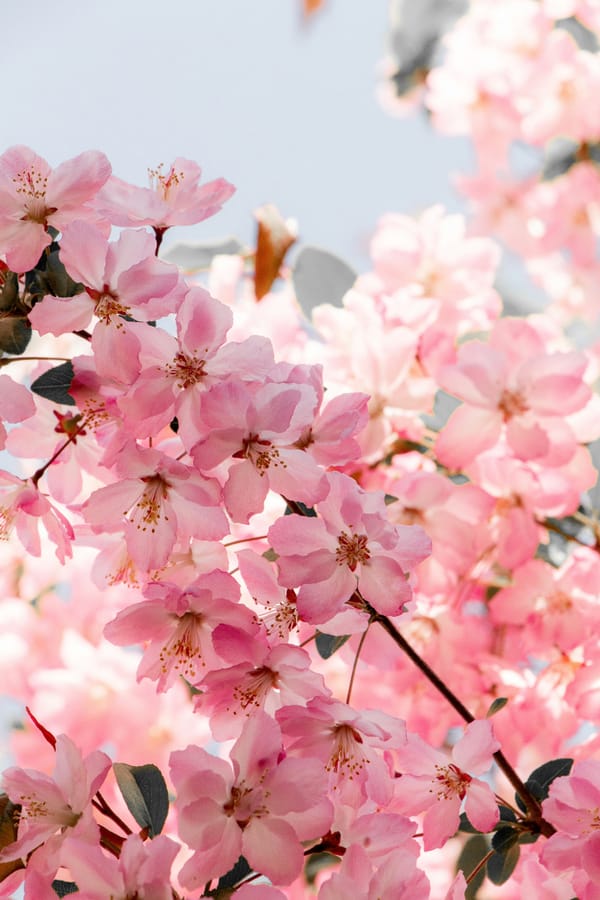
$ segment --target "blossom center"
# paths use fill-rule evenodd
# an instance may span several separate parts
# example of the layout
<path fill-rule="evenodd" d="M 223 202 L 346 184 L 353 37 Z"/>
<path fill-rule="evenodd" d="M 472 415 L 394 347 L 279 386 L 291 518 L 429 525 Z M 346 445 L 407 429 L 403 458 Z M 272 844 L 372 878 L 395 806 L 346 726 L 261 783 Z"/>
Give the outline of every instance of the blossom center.
<path fill-rule="evenodd" d="M 268 814 L 269 811 L 262 801 L 263 801 L 262 791 L 258 792 L 251 787 L 247 786 L 243 778 L 238 784 L 232 786 L 229 799 L 222 807 L 227 817 L 235 817 L 237 823 L 241 829 L 245 828 L 252 817 L 260 818 Z"/>
<path fill-rule="evenodd" d="M 435 779 L 439 786 L 437 793 L 438 799 L 447 799 L 456 795 L 463 799 L 472 780 L 468 774 L 463 772 L 454 764 L 450 764 L 446 766 L 435 765 L 436 772 Z"/>
<path fill-rule="evenodd" d="M 30 166 L 19 173 L 13 178 L 13 182 L 17 185 L 16 192 L 24 202 L 25 215 L 21 217 L 23 221 L 31 221 L 46 226 L 47 222 L 47 217 L 56 211 L 55 207 L 51 208 L 47 207 L 45 199 L 48 179 L 32 166 Z"/>
<path fill-rule="evenodd" d="M 150 187 L 160 195 L 164 201 L 168 200 L 170 190 L 179 184 L 184 179 L 184 172 L 177 172 L 172 166 L 166 176 L 162 171 L 164 163 L 160 163 L 155 169 L 148 169 L 148 174 L 150 183 Z"/>
<path fill-rule="evenodd" d="M 8 540 L 15 516 L 14 510 L 8 507 L 0 506 L 0 540 Z"/>
<path fill-rule="evenodd" d="M 157 526 L 162 518 L 166 522 L 168 518 L 163 505 L 168 496 L 168 483 L 159 475 L 142 477 L 141 481 L 147 485 L 139 498 L 130 510 L 123 512 L 128 517 L 130 522 L 136 526 L 138 530 L 145 531 L 149 529 L 151 533 L 155 533 Z"/>
<path fill-rule="evenodd" d="M 347 723 L 337 724 L 333 730 L 334 748 L 326 767 L 327 772 L 334 772 L 340 775 L 345 775 L 351 779 L 359 773 L 369 761 L 365 756 L 361 747 L 363 740 L 359 732 Z"/>
<path fill-rule="evenodd" d="M 256 469 L 259 475 L 263 476 L 271 465 L 286 467 L 285 463 L 280 457 L 279 450 L 269 441 L 264 439 L 260 439 L 258 434 L 252 433 L 246 438 L 244 438 L 242 448 L 233 454 L 233 458 L 245 458 L 250 460 Z"/>
<path fill-rule="evenodd" d="M 105 289 L 103 292 L 95 291 L 88 291 L 95 302 L 95 315 L 107 324 L 113 316 L 123 316 L 129 314 L 129 308 L 122 303 L 115 294 Z"/>
<path fill-rule="evenodd" d="M 189 356 L 181 351 L 177 353 L 172 362 L 165 367 L 167 375 L 176 379 L 178 387 L 186 389 L 199 382 L 206 374 L 204 369 L 205 359 L 199 360 L 194 356 Z"/>
<path fill-rule="evenodd" d="M 202 656 L 200 641 L 200 631 L 202 624 L 202 615 L 191 611 L 177 618 L 178 623 L 172 636 L 162 647 L 159 656 L 162 673 L 167 673 L 172 668 L 185 678 L 191 681 L 195 679 L 199 665 L 206 666 Z"/>
<path fill-rule="evenodd" d="M 265 666 L 261 666 L 254 669 L 247 673 L 246 677 L 240 684 L 236 685 L 233 691 L 233 697 L 244 711 L 251 706 L 260 708 L 263 704 L 270 691 L 277 688 L 279 682 L 278 673 Z"/>
<path fill-rule="evenodd" d="M 514 416 L 523 414 L 527 412 L 529 408 L 522 392 L 517 390 L 516 391 L 504 390 L 501 395 L 498 405 L 499 409 L 503 416 L 505 422 L 509 420 Z"/>
<path fill-rule="evenodd" d="M 365 564 L 370 558 L 370 553 L 368 549 L 368 539 L 366 535 L 359 535 L 355 533 L 349 534 L 343 531 L 338 538 L 338 546 L 336 552 L 336 562 L 340 565 L 347 565 L 353 573 L 356 569 L 358 564 Z"/>

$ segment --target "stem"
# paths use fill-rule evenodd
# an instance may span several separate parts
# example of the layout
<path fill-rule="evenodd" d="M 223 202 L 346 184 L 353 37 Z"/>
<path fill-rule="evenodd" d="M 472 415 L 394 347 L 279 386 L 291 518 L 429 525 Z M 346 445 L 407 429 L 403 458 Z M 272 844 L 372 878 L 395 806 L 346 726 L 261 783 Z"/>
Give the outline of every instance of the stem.
<path fill-rule="evenodd" d="M 396 644 L 411 660 L 432 684 L 468 724 L 476 720 L 472 714 L 423 659 L 416 652 L 387 617 L 376 612 L 363 598 L 364 607 L 370 612 L 373 621 L 377 621 L 391 637 Z M 492 754 L 496 763 L 525 805 L 529 816 L 537 824 L 541 833 L 548 837 L 555 833 L 554 827 L 543 819 L 541 807 L 539 802 L 522 781 L 501 751 Z"/>
<path fill-rule="evenodd" d="M 262 536 L 246 537 L 248 538 L 238 539 L 224 544 L 222 545 L 226 547 L 230 547 L 240 543 L 242 543 L 261 540 L 265 540 L 269 535 L 260 535 Z"/>
<path fill-rule="evenodd" d="M 574 542 L 589 549 L 597 549 L 597 546 L 587 543 L 575 535 L 569 534 L 561 529 L 560 527 L 553 523 L 546 520 L 538 521 L 538 523 L 544 528 L 561 536 L 566 540 Z"/>
<path fill-rule="evenodd" d="M 37 487 L 39 481 L 45 472 L 64 450 L 72 443 L 76 441 L 76 439 L 84 429 L 86 424 L 85 420 L 83 420 L 72 434 L 69 435 L 65 443 L 60 446 L 49 460 L 32 475 L 31 480 L 34 486 Z"/>
<path fill-rule="evenodd" d="M 477 875 L 496 851 L 492 847 L 486 854 L 475 867 L 465 879 L 467 884 L 470 884 Z"/>
<path fill-rule="evenodd" d="M 69 358 L 54 357 L 46 356 L 20 356 L 16 357 L 6 358 L 0 360 L 0 368 L 16 361 L 47 361 L 70 362 Z"/>
<path fill-rule="evenodd" d="M 371 624 L 370 621 L 363 633 L 362 634 L 357 649 L 353 664 L 350 678 L 345 702 L 349 705 L 351 696 L 358 660 Z"/>
<path fill-rule="evenodd" d="M 96 791 L 97 800 L 94 798 L 91 803 L 104 815 L 109 818 L 128 835 L 132 833 L 132 831 L 109 806 L 100 791 Z"/>

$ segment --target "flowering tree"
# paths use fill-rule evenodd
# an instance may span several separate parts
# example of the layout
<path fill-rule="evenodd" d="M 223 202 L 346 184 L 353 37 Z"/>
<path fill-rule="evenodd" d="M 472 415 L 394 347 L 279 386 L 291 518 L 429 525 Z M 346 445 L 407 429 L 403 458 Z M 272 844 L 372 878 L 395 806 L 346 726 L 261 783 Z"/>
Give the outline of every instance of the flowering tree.
<path fill-rule="evenodd" d="M 448 34 L 445 60 L 428 78 L 424 96 L 436 126 L 472 135 L 481 171 L 461 184 L 476 206 L 475 225 L 435 207 L 415 219 L 391 213 L 381 220 L 371 242 L 372 270 L 357 277 L 329 254 L 302 250 L 291 268 L 285 260 L 296 234 L 272 206 L 259 210 L 256 248 L 213 257 L 206 272 L 178 269 L 159 249 L 170 226 L 196 223 L 216 214 L 234 190 L 223 178 L 203 185 L 199 166 L 183 158 L 150 171 L 150 188 L 133 187 L 114 176 L 104 154 L 90 151 L 53 169 L 29 148 L 13 147 L 0 156 L 0 388 L 0 524 L 3 598 L 0 665 L 5 693 L 22 704 L 0 800 L 0 897 L 22 888 L 30 900 L 75 894 L 90 900 L 166 900 L 207 897 L 257 900 L 518 897 L 592 900 L 600 896 L 599 646 L 600 530 L 592 493 L 598 477 L 589 446 L 600 437 L 597 347 L 569 337 L 574 315 L 595 324 L 599 310 L 595 290 L 598 180 L 593 156 L 600 133 L 593 103 L 599 58 L 572 36 L 596 36 L 600 15 L 594 0 L 513 0 L 508 30 L 506 5 L 476 0 Z M 494 284 L 501 251 L 485 227 L 510 244 L 552 297 L 546 313 L 504 317 Z M 543 150 L 557 133 L 576 143 L 570 158 L 526 178 L 511 171 L 509 152 L 519 143 Z M 330 302 L 315 307 L 311 287 L 326 274 Z"/>

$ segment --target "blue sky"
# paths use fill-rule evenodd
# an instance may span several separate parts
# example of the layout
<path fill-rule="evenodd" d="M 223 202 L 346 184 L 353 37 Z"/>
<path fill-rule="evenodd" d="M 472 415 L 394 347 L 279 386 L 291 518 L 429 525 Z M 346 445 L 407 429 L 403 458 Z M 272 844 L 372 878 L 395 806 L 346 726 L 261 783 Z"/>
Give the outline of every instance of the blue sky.
<path fill-rule="evenodd" d="M 375 97 L 377 67 L 385 52 L 387 0 L 326 0 L 323 12 L 303 27 L 299 0 L 103 0 L 99 4 L 77 0 L 23 0 L 4 9 L 1 67 L 3 82 L 2 149 L 15 143 L 26 143 L 54 164 L 89 148 L 106 151 L 118 176 L 145 185 L 147 168 L 181 155 L 198 160 L 209 179 L 223 174 L 239 188 L 219 217 L 173 236 L 199 240 L 234 233 L 248 241 L 253 233 L 252 210 L 264 202 L 274 202 L 284 215 L 298 219 L 302 239 L 343 255 L 358 268 L 365 267 L 367 238 L 379 216 L 388 211 L 415 212 L 436 201 L 457 208 L 448 173 L 469 166 L 469 154 L 464 142 L 433 136 L 423 116 L 395 120 L 381 109 Z"/>

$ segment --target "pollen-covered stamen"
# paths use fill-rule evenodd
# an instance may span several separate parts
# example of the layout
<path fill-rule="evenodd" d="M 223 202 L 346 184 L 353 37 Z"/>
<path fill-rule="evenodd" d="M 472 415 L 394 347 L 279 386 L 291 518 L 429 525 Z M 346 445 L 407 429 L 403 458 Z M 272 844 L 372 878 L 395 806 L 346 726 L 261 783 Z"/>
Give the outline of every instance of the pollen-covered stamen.
<path fill-rule="evenodd" d="M 223 806 L 225 814 L 229 817 L 234 817 L 239 827 L 243 830 L 247 825 L 252 817 L 261 818 L 270 813 L 264 802 L 264 795 L 262 790 L 247 786 L 243 778 L 238 784 L 232 786 L 229 799 Z"/>
<path fill-rule="evenodd" d="M 262 622 L 269 637 L 275 634 L 282 640 L 287 640 L 288 636 L 297 626 L 298 622 L 297 604 L 296 592 L 292 589 L 287 589 L 286 594 L 286 599 L 272 607 L 267 603 L 268 610 L 259 617 Z"/>
<path fill-rule="evenodd" d="M 233 458 L 249 459 L 256 469 L 259 475 L 263 476 L 271 465 L 286 468 L 286 463 L 281 459 L 279 451 L 270 441 L 264 439 L 260 439 L 258 434 L 252 433 L 243 440 L 242 448 L 233 454 Z"/>
<path fill-rule="evenodd" d="M 573 607 L 573 602 L 571 597 L 563 591 L 558 590 L 553 593 L 545 597 L 539 597 L 536 606 L 536 611 L 541 612 L 546 612 L 556 614 L 563 614 L 569 612 Z"/>
<path fill-rule="evenodd" d="M 206 360 L 202 359 L 198 359 L 194 356 L 189 356 L 181 351 L 177 353 L 172 362 L 165 366 L 165 371 L 168 376 L 174 378 L 179 388 L 186 389 L 202 380 L 206 373 L 204 368 Z"/>
<path fill-rule="evenodd" d="M 159 655 L 162 672 L 166 674 L 169 670 L 173 669 L 189 681 L 196 679 L 198 669 L 206 664 L 202 656 L 200 638 L 200 633 L 202 625 L 202 615 L 191 611 L 178 618 L 178 624 L 172 636 L 162 647 Z"/>
<path fill-rule="evenodd" d="M 436 771 L 435 780 L 439 786 L 437 789 L 437 797 L 440 799 L 448 799 L 453 796 L 458 795 L 462 801 L 465 796 L 468 788 L 472 780 L 471 776 L 461 770 L 454 764 L 450 764 L 446 766 L 436 765 L 435 768 Z"/>
<path fill-rule="evenodd" d="M 498 407 L 503 416 L 505 422 L 509 420 L 514 416 L 523 414 L 527 412 L 529 407 L 522 392 L 518 391 L 503 390 L 498 405 Z"/>
<path fill-rule="evenodd" d="M 24 202 L 25 213 L 22 217 L 22 221 L 30 221 L 47 226 L 47 217 L 57 211 L 57 207 L 47 207 L 45 198 L 48 178 L 31 166 L 18 173 L 12 180 L 17 185 L 16 192 Z"/>
<path fill-rule="evenodd" d="M 141 480 L 146 486 L 139 498 L 130 510 L 126 510 L 124 514 L 139 530 L 154 533 L 161 519 L 168 522 L 168 516 L 164 508 L 164 502 L 168 497 L 169 484 L 159 475 L 145 476 Z"/>
<path fill-rule="evenodd" d="M 365 755 L 362 735 L 348 723 L 336 725 L 333 730 L 334 745 L 332 753 L 325 767 L 327 771 L 342 775 L 351 780 L 363 770 L 370 761 Z"/>
<path fill-rule="evenodd" d="M 163 200 L 167 201 L 169 197 L 169 192 L 184 179 L 184 172 L 177 172 L 172 166 L 166 176 L 162 171 L 164 163 L 160 163 L 155 169 L 148 168 L 148 172 L 150 187 L 160 195 L 161 195 Z"/>
<path fill-rule="evenodd" d="M 336 561 L 338 565 L 347 565 L 353 573 L 356 569 L 358 564 L 365 564 L 370 558 L 370 553 L 368 549 L 368 537 L 365 535 L 349 534 L 343 530 L 338 538 L 338 546 L 336 552 Z"/>
<path fill-rule="evenodd" d="M 279 678 L 278 673 L 265 666 L 258 667 L 248 672 L 243 681 L 234 688 L 233 692 L 233 696 L 235 700 L 244 711 L 251 707 L 261 708 L 271 690 L 278 688 Z"/>
<path fill-rule="evenodd" d="M 20 820 L 50 819 L 55 822 L 57 827 L 73 827 L 81 817 L 81 813 L 75 813 L 68 804 L 64 804 L 60 807 L 56 807 L 49 809 L 46 801 L 33 794 L 22 794 L 18 801 L 21 806 L 21 810 L 19 814 Z"/>
<path fill-rule="evenodd" d="M 15 511 L 8 507 L 0 506 L 0 540 L 8 540 L 15 516 Z"/>
<path fill-rule="evenodd" d="M 129 315 L 131 309 L 122 303 L 114 292 L 111 292 L 108 286 L 104 285 L 103 291 L 99 291 L 89 288 L 86 290 L 95 303 L 95 315 L 106 324 L 114 317 L 119 317 Z M 116 322 L 117 327 L 123 327 L 118 318 Z"/>

